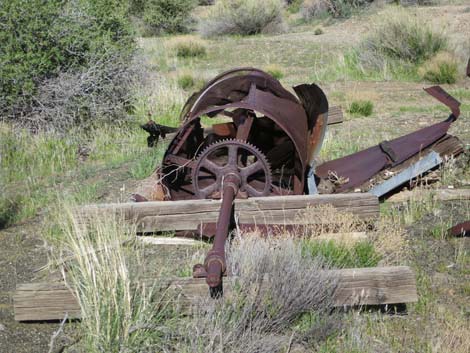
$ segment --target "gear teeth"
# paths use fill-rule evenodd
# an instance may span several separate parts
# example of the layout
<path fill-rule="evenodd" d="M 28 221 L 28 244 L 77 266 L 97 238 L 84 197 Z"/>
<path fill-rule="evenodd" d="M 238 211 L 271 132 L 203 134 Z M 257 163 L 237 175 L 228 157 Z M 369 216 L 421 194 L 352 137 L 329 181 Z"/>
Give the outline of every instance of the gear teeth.
<path fill-rule="evenodd" d="M 257 159 L 262 161 L 262 163 L 267 170 L 265 183 L 269 184 L 269 189 L 271 189 L 272 183 L 272 172 L 271 165 L 262 151 L 251 143 L 242 140 L 226 138 L 208 145 L 199 153 L 196 159 L 196 165 L 193 169 L 193 172 L 191 176 L 193 185 L 194 185 L 196 193 L 197 174 L 199 169 L 199 165 L 204 158 L 211 152 L 208 151 L 216 150 L 221 147 L 225 147 L 226 145 L 235 144 L 241 147 L 243 147 L 254 155 Z"/>

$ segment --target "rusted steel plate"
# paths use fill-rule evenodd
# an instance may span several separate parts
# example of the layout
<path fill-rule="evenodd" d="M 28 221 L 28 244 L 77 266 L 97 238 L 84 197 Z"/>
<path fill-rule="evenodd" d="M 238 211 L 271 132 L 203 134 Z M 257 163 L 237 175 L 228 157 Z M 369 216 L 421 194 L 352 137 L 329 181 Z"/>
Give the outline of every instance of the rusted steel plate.
<path fill-rule="evenodd" d="M 454 226 L 448 230 L 448 235 L 451 236 L 455 237 L 464 236 L 470 236 L 470 221 L 466 221 L 458 224 Z"/>

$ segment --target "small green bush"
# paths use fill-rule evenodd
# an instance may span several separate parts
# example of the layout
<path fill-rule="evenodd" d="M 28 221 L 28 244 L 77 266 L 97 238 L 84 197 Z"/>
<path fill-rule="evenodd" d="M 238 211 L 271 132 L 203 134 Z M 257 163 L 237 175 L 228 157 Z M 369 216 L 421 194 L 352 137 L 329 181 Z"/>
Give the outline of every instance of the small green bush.
<path fill-rule="evenodd" d="M 430 26 L 414 17 L 406 12 L 400 11 L 391 12 L 384 16 L 382 21 L 372 30 L 372 34 L 363 41 L 358 52 L 361 64 L 368 68 L 382 69 L 385 65 L 391 61 L 397 62 L 398 65 L 407 65 L 405 64 L 417 65 L 427 60 L 446 47 L 447 38 L 442 34 L 434 31 Z"/>
<path fill-rule="evenodd" d="M 323 29 L 321 27 L 317 27 L 314 31 L 314 35 L 320 35 L 324 33 Z"/>
<path fill-rule="evenodd" d="M 367 101 L 360 100 L 358 101 L 353 101 L 349 107 L 348 112 L 353 115 L 362 116 L 367 117 L 371 115 L 373 111 L 373 104 L 372 102 L 367 100 Z"/>
<path fill-rule="evenodd" d="M 156 35 L 164 33 L 184 33 L 188 31 L 192 21 L 191 13 L 197 5 L 196 0 L 148 0 L 143 7 L 142 17 L 144 24 L 148 26 L 148 30 L 146 35 Z"/>
<path fill-rule="evenodd" d="M 204 57 L 206 54 L 206 49 L 205 45 L 201 42 L 196 40 L 189 40 L 187 41 L 180 41 L 175 44 L 174 48 L 178 57 L 186 58 L 197 57 Z"/>
<path fill-rule="evenodd" d="M 331 241 L 304 240 L 302 248 L 303 253 L 314 258 L 319 258 L 324 260 L 328 264 L 333 267 L 340 268 L 349 268 L 372 267 L 376 266 L 382 257 L 375 251 L 373 244 L 367 241 L 362 241 L 352 245 L 345 245 Z"/>
<path fill-rule="evenodd" d="M 446 53 L 440 53 L 427 62 L 420 68 L 419 72 L 422 78 L 427 81 L 438 84 L 451 84 L 456 83 L 458 74 L 458 66 L 456 61 L 450 54 Z"/>
<path fill-rule="evenodd" d="M 263 1 L 253 0 L 218 0 L 208 13 L 206 17 L 201 20 L 200 25 L 200 33 L 205 37 L 212 37 L 220 35 L 252 35 L 262 33 L 278 33 L 284 31 L 286 26 L 283 17 L 283 5 L 282 0 L 267 0 Z"/>
<path fill-rule="evenodd" d="M 195 85 L 195 80 L 192 75 L 188 74 L 184 74 L 180 76 L 179 76 L 177 80 L 178 86 L 183 89 L 186 90 L 187 90 L 194 87 Z"/>
<path fill-rule="evenodd" d="M 19 197 L 13 200 L 9 198 L 2 195 L 0 198 L 0 230 L 6 228 L 14 223 L 16 216 L 19 211 L 21 201 Z"/>
<path fill-rule="evenodd" d="M 265 70 L 266 72 L 278 80 L 282 79 L 284 76 L 284 74 L 282 70 L 279 66 L 273 64 L 268 66 L 267 66 Z"/>

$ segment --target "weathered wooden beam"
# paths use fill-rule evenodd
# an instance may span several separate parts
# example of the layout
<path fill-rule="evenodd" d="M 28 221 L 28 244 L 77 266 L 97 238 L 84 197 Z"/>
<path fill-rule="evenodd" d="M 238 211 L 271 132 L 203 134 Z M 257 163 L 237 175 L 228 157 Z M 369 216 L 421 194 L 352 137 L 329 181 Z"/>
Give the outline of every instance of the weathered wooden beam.
<path fill-rule="evenodd" d="M 388 202 L 397 203 L 411 201 L 411 200 L 418 201 L 425 199 L 432 199 L 438 201 L 463 201 L 470 200 L 470 189 L 426 189 L 424 190 L 420 189 L 416 189 L 411 191 L 407 190 L 396 194 L 387 199 Z"/>
<path fill-rule="evenodd" d="M 318 221 L 313 213 L 307 217 L 301 217 L 309 207 L 330 204 L 338 211 L 351 213 L 362 219 L 376 219 L 379 215 L 379 203 L 377 197 L 368 193 L 357 194 L 350 194 L 277 196 L 235 200 L 235 215 L 238 219 L 240 224 L 314 224 Z M 150 232 L 176 230 L 197 230 L 202 223 L 216 223 L 221 203 L 220 200 L 187 200 L 185 201 L 159 201 L 132 203 L 105 204 L 84 206 L 76 210 L 76 215 L 80 218 L 86 219 L 94 215 L 102 216 L 106 214 L 122 216 L 127 221 L 136 223 L 139 232 Z"/>
<path fill-rule="evenodd" d="M 338 287 L 334 299 L 335 307 L 350 306 L 395 304 L 417 302 L 417 296 L 415 275 L 409 267 L 403 266 L 396 267 L 385 267 L 333 270 L 328 271 L 334 278 L 338 278 Z M 80 308 L 73 292 L 62 283 L 31 283 L 18 285 L 14 298 L 15 320 L 23 321 L 61 320 L 67 312 L 69 318 L 80 318 Z M 178 295 L 174 295 L 182 306 L 188 308 L 199 304 L 203 298 L 208 296 L 208 289 L 205 279 L 182 278 L 180 279 L 156 279 L 152 282 L 161 283 L 162 287 L 177 291 Z M 224 282 L 224 296 L 230 296 L 232 284 L 235 279 L 226 278 Z"/>
<path fill-rule="evenodd" d="M 341 123 L 343 122 L 343 114 L 341 106 L 332 106 L 334 107 L 330 107 L 328 113 L 328 119 L 327 124 L 330 125 Z"/>

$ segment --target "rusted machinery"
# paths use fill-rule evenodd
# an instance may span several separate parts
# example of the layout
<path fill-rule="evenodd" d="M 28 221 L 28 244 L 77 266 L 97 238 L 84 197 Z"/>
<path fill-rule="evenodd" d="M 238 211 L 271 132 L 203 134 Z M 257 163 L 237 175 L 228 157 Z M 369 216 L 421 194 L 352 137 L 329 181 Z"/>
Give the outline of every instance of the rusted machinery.
<path fill-rule="evenodd" d="M 297 97 L 282 87 L 279 81 L 263 71 L 252 68 L 240 68 L 223 73 L 212 80 L 200 91 L 189 98 L 181 114 L 182 125 L 166 151 L 159 173 L 161 180 L 156 197 L 161 200 L 222 199 L 217 225 L 203 225 L 201 233 L 208 236 L 214 236 L 213 246 L 202 265 L 195 265 L 194 277 L 205 277 L 213 293 L 220 293 L 222 277 L 226 271 L 224 248 L 226 240 L 233 222 L 232 205 L 235 198 L 241 198 L 309 193 L 308 186 L 315 188 L 315 182 L 306 182 L 314 176 L 307 172 L 313 168 L 314 160 L 320 149 L 327 125 L 328 102 L 322 90 L 314 84 L 294 87 Z"/>
<path fill-rule="evenodd" d="M 320 180 L 326 181 L 331 173 L 344 180 L 333 192 L 348 192 L 361 185 L 382 170 L 396 166 L 408 161 L 425 149 L 446 140 L 449 127 L 458 117 L 460 103 L 438 86 L 427 88 L 426 92 L 450 108 L 452 114 L 444 121 L 354 154 L 314 166 L 324 138 L 328 121 L 328 101 L 322 90 L 316 84 L 304 84 L 293 87 L 297 96 L 284 89 L 279 81 L 263 71 L 252 68 L 238 68 L 221 74 L 208 83 L 204 88 L 190 97 L 183 108 L 180 118 L 182 125 L 170 143 L 157 174 L 159 182 L 155 185 L 153 200 L 219 199 L 221 203 L 217 224 L 201 224 L 200 234 L 209 237 L 214 237 L 213 246 L 203 263 L 194 267 L 193 277 L 205 277 L 213 295 L 220 295 L 222 286 L 222 276 L 226 274 L 225 245 L 230 229 L 234 226 L 233 211 L 234 198 L 264 197 L 276 195 L 318 194 L 317 186 Z M 142 127 L 150 132 L 149 145 L 156 143 L 159 136 L 172 132 L 170 128 L 151 122 Z M 456 153 L 463 150 L 459 147 Z"/>

